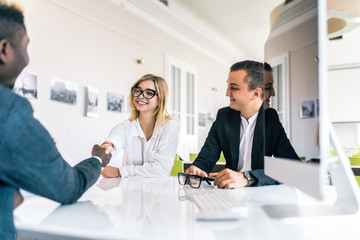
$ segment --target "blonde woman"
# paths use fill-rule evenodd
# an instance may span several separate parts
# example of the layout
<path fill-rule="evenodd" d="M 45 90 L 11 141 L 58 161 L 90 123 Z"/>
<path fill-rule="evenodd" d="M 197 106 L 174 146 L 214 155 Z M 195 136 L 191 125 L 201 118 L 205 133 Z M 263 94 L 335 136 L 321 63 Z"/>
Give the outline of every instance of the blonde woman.
<path fill-rule="evenodd" d="M 176 153 L 178 141 L 178 130 L 177 121 L 171 117 L 167 111 L 166 106 L 168 99 L 168 87 L 166 81 L 161 77 L 150 74 L 143 76 L 133 84 L 129 98 L 131 113 L 130 119 L 117 125 L 111 130 L 110 134 L 102 145 L 107 153 L 113 152 L 113 156 L 120 149 L 124 149 L 124 154 L 122 163 L 122 167 L 118 168 L 110 166 L 106 166 L 101 172 L 102 176 L 110 178 L 115 177 L 146 176 L 144 177 L 165 176 L 169 176 L 174 160 Z"/>

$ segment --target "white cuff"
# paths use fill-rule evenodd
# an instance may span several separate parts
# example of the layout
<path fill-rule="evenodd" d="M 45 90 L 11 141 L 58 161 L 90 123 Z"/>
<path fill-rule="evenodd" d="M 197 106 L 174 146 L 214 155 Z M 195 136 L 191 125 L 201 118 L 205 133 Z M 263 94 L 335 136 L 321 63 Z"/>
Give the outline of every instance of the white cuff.
<path fill-rule="evenodd" d="M 129 174 L 126 168 L 124 167 L 120 167 L 119 170 L 121 177 L 128 177 L 129 175 Z"/>

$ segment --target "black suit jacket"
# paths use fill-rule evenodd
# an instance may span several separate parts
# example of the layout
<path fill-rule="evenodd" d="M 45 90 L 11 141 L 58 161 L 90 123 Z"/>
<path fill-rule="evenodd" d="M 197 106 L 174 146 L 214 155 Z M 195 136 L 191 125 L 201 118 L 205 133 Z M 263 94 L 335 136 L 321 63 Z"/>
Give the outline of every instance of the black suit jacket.
<path fill-rule="evenodd" d="M 264 174 L 264 155 L 271 156 L 295 159 L 299 158 L 288 139 L 277 114 L 276 110 L 270 108 L 264 111 L 263 106 L 259 110 L 254 132 L 253 145 L 251 156 L 251 165 L 252 169 L 251 173 L 258 179 L 257 186 L 276 184 L 277 182 Z M 197 158 L 193 164 L 208 173 L 212 170 L 219 158 L 221 151 L 223 152 L 226 160 L 226 168 L 237 171 L 239 154 L 241 117 L 239 111 L 234 110 L 229 107 L 225 107 L 218 111 L 217 117 L 210 130 L 207 138 Z"/>

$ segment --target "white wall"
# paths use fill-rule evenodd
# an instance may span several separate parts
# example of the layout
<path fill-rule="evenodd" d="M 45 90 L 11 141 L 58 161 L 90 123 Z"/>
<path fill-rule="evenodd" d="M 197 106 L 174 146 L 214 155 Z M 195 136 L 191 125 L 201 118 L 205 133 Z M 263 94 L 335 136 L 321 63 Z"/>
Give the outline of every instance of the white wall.
<path fill-rule="evenodd" d="M 217 109 L 228 104 L 225 97 L 226 79 L 229 65 L 221 64 L 152 25 L 137 17 L 110 1 L 92 0 L 93 1 L 81 0 L 74 1 L 68 0 L 49 1 L 43 0 L 24 1 L 25 19 L 30 39 L 29 51 L 30 63 L 25 71 L 38 75 L 38 99 L 31 102 L 35 110 L 35 115 L 46 127 L 54 138 L 61 153 L 69 163 L 74 164 L 89 156 L 93 144 L 102 142 L 114 125 L 128 118 L 128 114 L 122 113 L 115 113 L 106 111 L 106 92 L 119 92 L 127 97 L 132 83 L 147 72 L 165 76 L 165 54 L 170 54 L 196 67 L 198 71 L 199 80 L 198 85 L 198 110 L 202 112 L 211 112 L 215 114 Z M 58 77 L 79 83 L 78 101 L 76 106 L 50 101 L 50 80 L 52 76 Z M 85 101 L 84 88 L 89 85 L 99 88 L 99 117 L 94 119 L 85 117 L 84 113 Z M 145 64 L 140 65 L 136 63 L 136 58 L 146 58 Z M 204 137 L 208 129 L 200 129 L 199 135 Z M 211 91 L 211 87 L 216 87 L 218 92 Z M 198 141 L 203 142 L 204 138 Z"/>
<path fill-rule="evenodd" d="M 342 40 L 334 40 L 328 42 L 328 66 L 343 65 L 347 65 L 356 63 L 360 63 L 360 46 L 359 42 L 360 38 L 360 26 L 354 30 L 350 32 L 344 34 Z"/>
<path fill-rule="evenodd" d="M 329 95 L 329 116 L 331 121 L 335 123 L 348 122 L 360 122 L 360 100 L 359 96 L 360 92 L 360 65 L 355 68 L 347 68 L 335 69 L 328 71 L 328 75 L 329 83 L 328 81 Z"/>
<path fill-rule="evenodd" d="M 329 82 L 329 90 L 328 94 L 329 98 L 329 107 L 328 105 L 330 119 L 333 123 L 341 144 L 345 147 L 353 147 L 360 144 L 360 134 L 359 130 L 360 116 L 360 100 L 359 96 L 360 82 L 360 28 L 357 28 L 351 32 L 344 34 L 342 39 L 338 40 L 329 41 L 328 46 Z"/>

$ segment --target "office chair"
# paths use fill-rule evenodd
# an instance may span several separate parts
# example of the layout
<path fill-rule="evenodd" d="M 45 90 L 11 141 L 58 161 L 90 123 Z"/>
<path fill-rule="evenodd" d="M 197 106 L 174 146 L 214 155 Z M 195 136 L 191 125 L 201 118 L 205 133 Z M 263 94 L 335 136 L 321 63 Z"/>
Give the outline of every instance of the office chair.
<path fill-rule="evenodd" d="M 174 160 L 174 164 L 171 170 L 170 176 L 178 176 L 179 171 L 180 172 L 184 172 L 184 166 L 183 161 L 181 161 L 178 154 L 177 153 Z"/>

